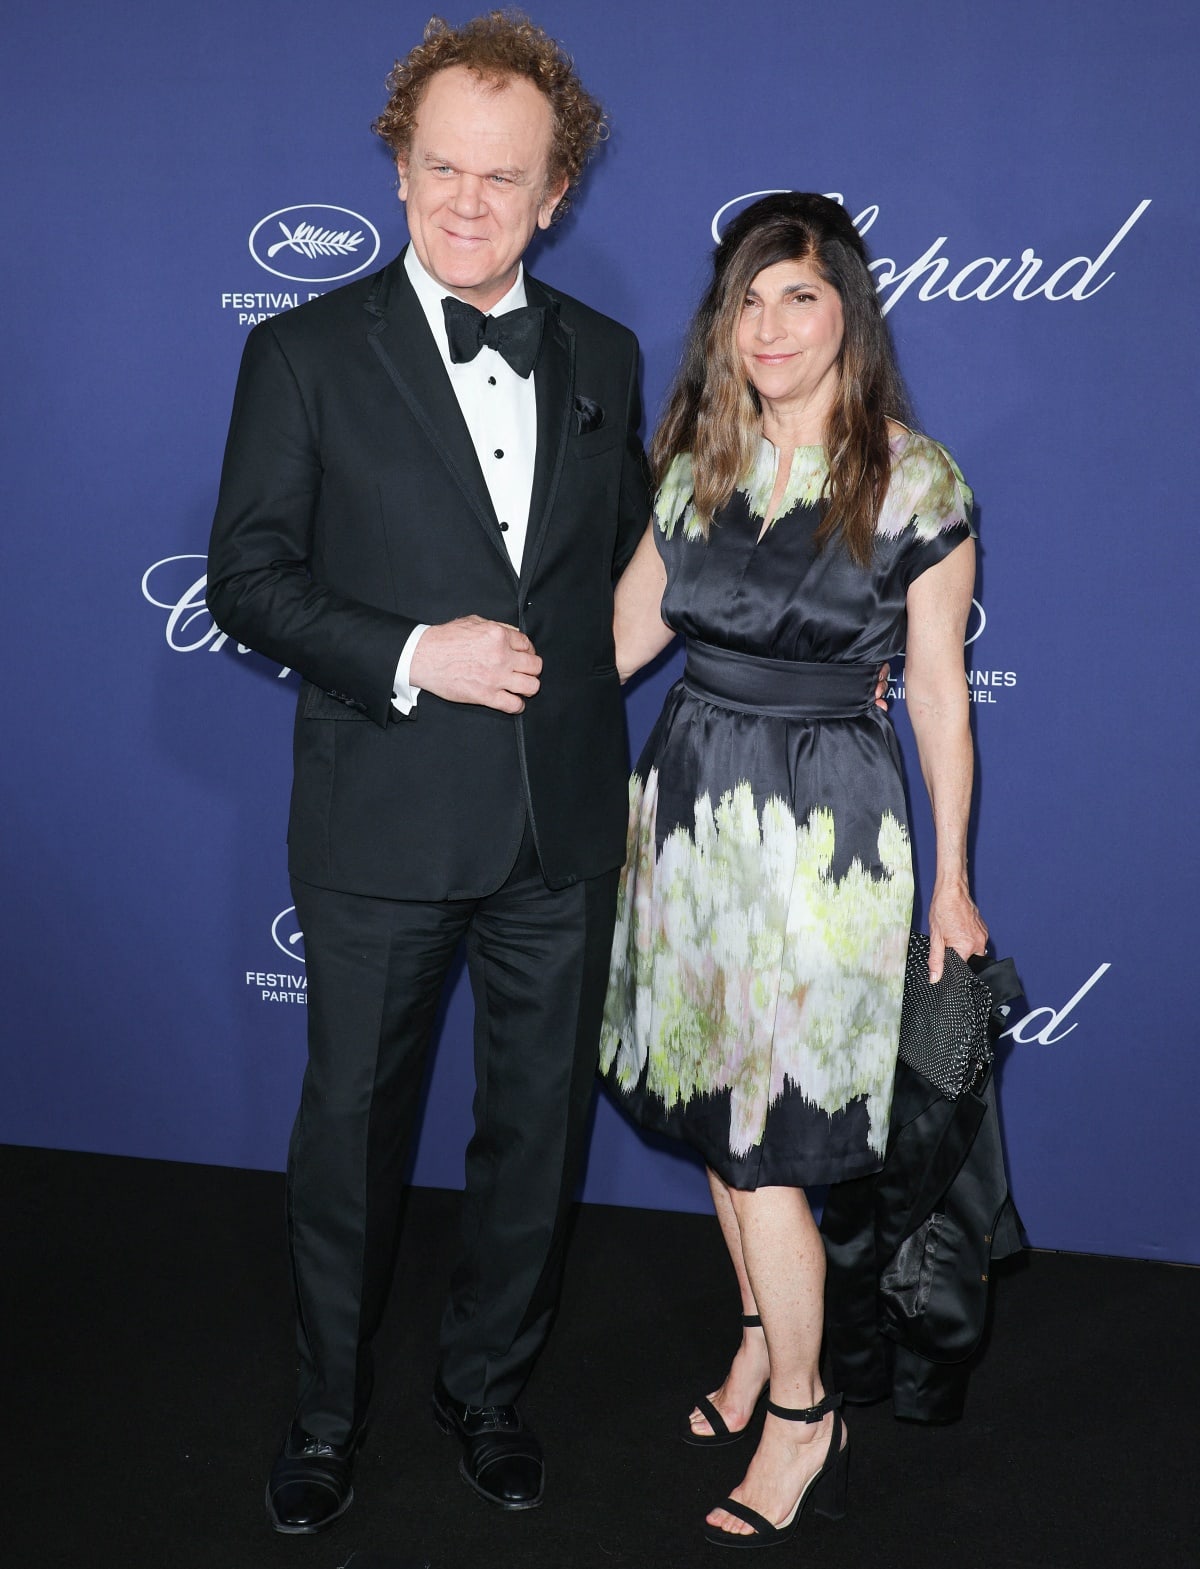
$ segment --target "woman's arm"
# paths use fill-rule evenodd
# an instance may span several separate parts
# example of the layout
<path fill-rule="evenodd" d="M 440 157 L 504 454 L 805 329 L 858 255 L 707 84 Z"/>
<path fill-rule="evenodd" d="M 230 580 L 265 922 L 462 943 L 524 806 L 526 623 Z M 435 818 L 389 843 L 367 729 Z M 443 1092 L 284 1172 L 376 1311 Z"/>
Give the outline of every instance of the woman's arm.
<path fill-rule="evenodd" d="M 973 783 L 973 752 L 969 718 L 969 693 L 963 667 L 963 645 L 975 578 L 975 541 L 967 540 L 913 581 L 907 595 L 908 633 L 905 672 L 906 699 L 933 816 L 937 848 L 937 866 L 929 913 L 931 982 L 941 978 L 944 949 L 951 946 L 964 958 L 985 952 L 987 932 L 969 892 L 967 870 L 967 831 Z"/>
<path fill-rule="evenodd" d="M 666 571 L 656 546 L 651 522 L 646 529 L 629 565 L 618 581 L 615 592 L 614 635 L 618 673 L 622 683 L 662 651 L 676 635 L 663 621 L 661 615 L 662 598 L 667 584 Z"/>

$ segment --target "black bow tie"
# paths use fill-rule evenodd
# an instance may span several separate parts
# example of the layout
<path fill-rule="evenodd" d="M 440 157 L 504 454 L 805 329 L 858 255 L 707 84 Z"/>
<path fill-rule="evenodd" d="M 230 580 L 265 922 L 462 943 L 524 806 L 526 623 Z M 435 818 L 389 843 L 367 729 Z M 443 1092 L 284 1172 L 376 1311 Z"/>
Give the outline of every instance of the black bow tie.
<path fill-rule="evenodd" d="M 454 296 L 442 298 L 451 362 L 461 363 L 473 360 L 485 344 L 499 352 L 518 376 L 528 377 L 537 360 L 544 324 L 544 307 L 524 306 L 498 317 L 488 316 Z"/>

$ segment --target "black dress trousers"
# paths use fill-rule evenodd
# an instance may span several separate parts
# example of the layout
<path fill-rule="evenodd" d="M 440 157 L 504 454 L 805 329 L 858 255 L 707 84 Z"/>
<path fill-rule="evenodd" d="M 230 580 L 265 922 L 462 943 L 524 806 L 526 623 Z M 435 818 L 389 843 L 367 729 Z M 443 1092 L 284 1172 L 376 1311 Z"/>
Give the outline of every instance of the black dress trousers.
<path fill-rule="evenodd" d="M 482 898 L 431 902 L 381 899 L 339 892 L 292 880 L 297 916 L 305 937 L 309 991 L 309 1057 L 288 1162 L 288 1227 L 297 1304 L 300 1375 L 297 1417 L 307 1431 L 330 1443 L 345 1444 L 363 1422 L 372 1384 L 371 1342 L 385 1305 L 394 1265 L 403 1174 L 429 1039 L 457 944 L 464 939 L 475 1006 L 474 1133 L 467 1150 L 461 1250 L 442 1321 L 439 1374 L 454 1399 L 474 1406 L 514 1401 L 548 1332 L 561 1278 L 565 1220 L 581 1155 L 593 1085 L 613 926 L 617 871 L 553 891 L 545 884 L 528 827 L 515 864 L 501 888 Z"/>

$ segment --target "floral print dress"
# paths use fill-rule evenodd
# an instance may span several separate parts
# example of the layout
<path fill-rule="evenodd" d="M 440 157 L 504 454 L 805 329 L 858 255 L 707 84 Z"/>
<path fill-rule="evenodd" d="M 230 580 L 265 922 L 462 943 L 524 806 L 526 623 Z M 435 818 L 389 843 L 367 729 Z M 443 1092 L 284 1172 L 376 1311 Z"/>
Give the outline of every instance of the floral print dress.
<path fill-rule="evenodd" d="M 738 1188 L 829 1183 L 869 1172 L 881 1164 L 887 1135 L 913 884 L 900 754 L 889 718 L 873 702 L 877 666 L 904 648 L 908 585 L 972 534 L 969 490 L 944 448 L 899 427 L 892 437 L 892 472 L 870 566 L 861 569 L 836 541 L 818 552 L 812 545 L 827 468 L 822 447 L 796 450 L 783 500 L 769 529 L 759 538 L 775 479 L 776 450 L 764 439 L 753 471 L 714 520 L 707 542 L 695 522 L 688 456 L 676 458 L 656 499 L 653 527 L 667 575 L 662 617 L 686 639 L 688 667 L 669 693 L 630 782 L 630 821 L 601 1044 L 601 1070 L 611 1091 L 643 1125 L 688 1140 L 727 1183 Z"/>

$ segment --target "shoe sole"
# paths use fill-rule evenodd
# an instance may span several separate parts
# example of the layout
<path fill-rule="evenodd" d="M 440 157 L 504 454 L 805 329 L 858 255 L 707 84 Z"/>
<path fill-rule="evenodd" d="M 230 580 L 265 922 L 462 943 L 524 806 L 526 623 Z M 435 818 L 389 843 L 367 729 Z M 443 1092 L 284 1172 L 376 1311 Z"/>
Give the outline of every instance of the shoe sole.
<path fill-rule="evenodd" d="M 544 1497 L 544 1485 L 535 1498 L 519 1501 L 507 1501 L 484 1488 L 469 1474 L 464 1457 L 459 1463 L 459 1475 L 478 1496 L 493 1506 L 507 1512 L 519 1512 L 541 1507 Z M 435 1423 L 443 1433 L 460 1441 L 460 1436 L 452 1418 L 446 1414 L 434 1399 L 432 1406 Z"/>
<path fill-rule="evenodd" d="M 680 1434 L 680 1441 L 691 1447 L 706 1448 L 726 1447 L 742 1441 L 748 1435 L 749 1427 L 731 1433 L 727 1436 L 723 1435 L 694 1435 L 690 1436 L 686 1433 Z"/>
<path fill-rule="evenodd" d="M 293 1535 L 307 1535 L 316 1534 L 334 1524 L 350 1507 L 354 1499 L 353 1487 L 348 1493 L 345 1499 L 336 1511 L 316 1524 L 295 1525 L 287 1524 L 280 1520 L 274 1508 L 268 1484 L 265 1498 L 268 1520 L 274 1530 L 280 1534 Z"/>

